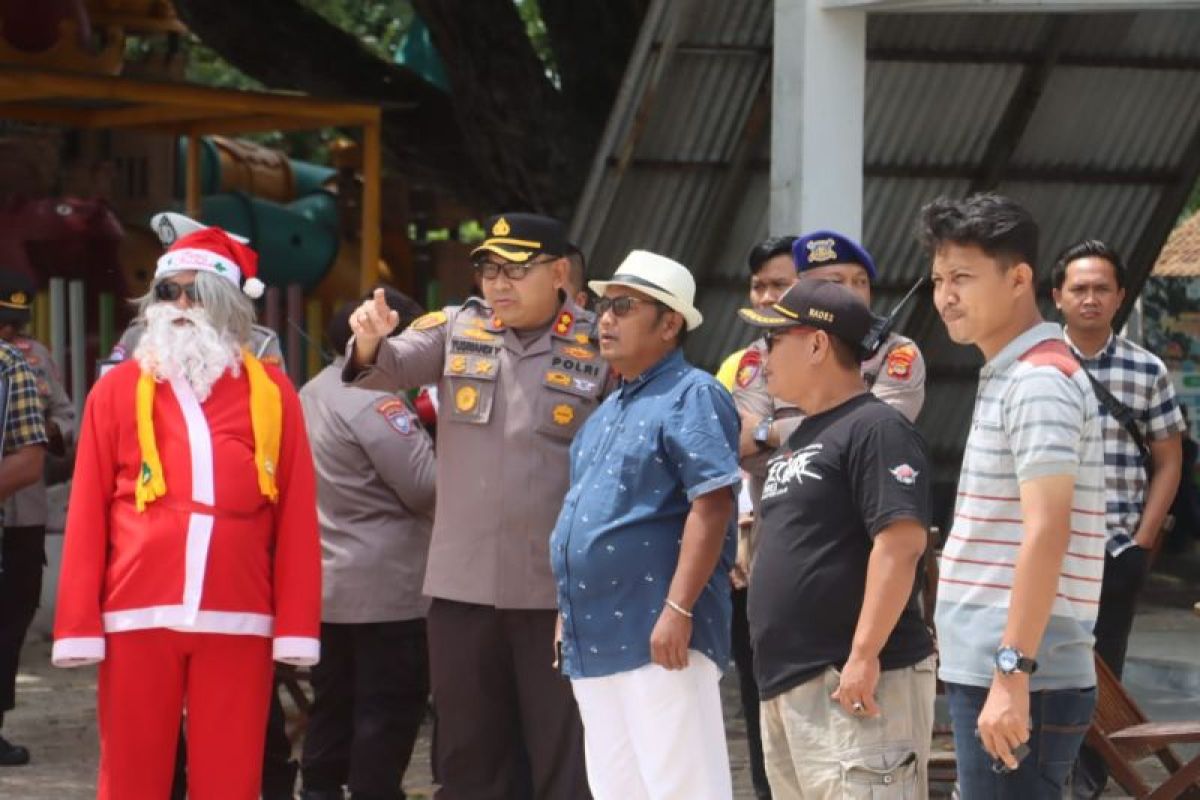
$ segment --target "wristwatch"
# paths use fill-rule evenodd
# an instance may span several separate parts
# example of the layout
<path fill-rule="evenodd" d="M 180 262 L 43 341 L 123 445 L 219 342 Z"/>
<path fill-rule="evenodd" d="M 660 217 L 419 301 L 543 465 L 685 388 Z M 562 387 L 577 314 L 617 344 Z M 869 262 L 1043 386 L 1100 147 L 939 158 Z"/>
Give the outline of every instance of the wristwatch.
<path fill-rule="evenodd" d="M 760 421 L 755 428 L 753 434 L 754 443 L 761 449 L 770 449 L 769 439 L 771 426 L 774 421 L 773 416 L 767 416 Z"/>
<path fill-rule="evenodd" d="M 1019 649 L 1011 646 L 1001 646 L 995 652 L 994 661 L 996 668 L 1001 674 L 1010 675 L 1018 672 L 1030 675 L 1036 672 L 1038 665 L 1036 660 L 1025 656 Z"/>

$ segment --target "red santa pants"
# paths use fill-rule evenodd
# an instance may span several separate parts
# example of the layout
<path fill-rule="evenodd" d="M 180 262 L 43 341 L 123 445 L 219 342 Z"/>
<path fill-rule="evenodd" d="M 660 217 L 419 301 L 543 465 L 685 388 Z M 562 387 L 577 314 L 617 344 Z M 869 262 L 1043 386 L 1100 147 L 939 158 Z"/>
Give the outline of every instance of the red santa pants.
<path fill-rule="evenodd" d="M 190 800 L 257 800 L 260 792 L 264 739 L 272 678 L 271 639 L 256 636 L 188 633 L 154 629 L 107 635 L 106 656 L 99 669 L 98 716 L 101 749 L 98 800 L 164 800 L 170 793 L 182 709 L 187 706 L 188 782 Z"/>

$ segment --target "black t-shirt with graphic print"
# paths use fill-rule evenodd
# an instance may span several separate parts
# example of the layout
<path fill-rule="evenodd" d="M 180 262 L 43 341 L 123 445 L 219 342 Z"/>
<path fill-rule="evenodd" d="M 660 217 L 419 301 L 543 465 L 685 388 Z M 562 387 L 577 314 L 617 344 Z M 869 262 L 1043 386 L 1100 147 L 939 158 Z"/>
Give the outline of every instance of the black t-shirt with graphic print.
<path fill-rule="evenodd" d="M 755 675 L 764 701 L 818 676 L 829 666 L 842 667 L 849 655 L 865 591 L 867 566 L 874 536 L 896 520 L 911 519 L 929 525 L 929 475 L 923 439 L 902 414 L 867 392 L 805 420 L 770 461 L 762 498 L 758 545 L 749 586 L 748 613 L 754 652 Z M 915 589 L 879 656 L 882 670 L 911 666 L 933 653 L 933 642 L 920 617 Z"/>

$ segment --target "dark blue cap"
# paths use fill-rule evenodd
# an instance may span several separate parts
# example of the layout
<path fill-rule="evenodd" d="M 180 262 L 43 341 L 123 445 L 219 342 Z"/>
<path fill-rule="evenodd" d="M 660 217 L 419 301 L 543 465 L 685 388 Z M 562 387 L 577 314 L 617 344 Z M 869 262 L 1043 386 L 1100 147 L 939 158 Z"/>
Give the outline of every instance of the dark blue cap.
<path fill-rule="evenodd" d="M 876 270 L 874 262 L 870 255 L 860 244 L 843 235 L 829 230 L 819 230 L 803 236 L 794 243 L 792 250 L 793 259 L 798 272 L 839 263 L 848 263 L 859 264 L 866 270 L 871 281 L 876 280 Z"/>

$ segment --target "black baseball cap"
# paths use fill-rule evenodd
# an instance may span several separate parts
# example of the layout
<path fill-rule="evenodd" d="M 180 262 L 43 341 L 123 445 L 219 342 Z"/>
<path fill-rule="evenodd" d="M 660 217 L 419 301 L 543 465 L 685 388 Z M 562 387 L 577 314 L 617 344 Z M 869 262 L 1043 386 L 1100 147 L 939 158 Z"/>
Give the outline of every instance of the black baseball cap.
<path fill-rule="evenodd" d="M 848 288 L 830 281 L 802 280 L 794 284 L 768 311 L 745 307 L 738 312 L 742 319 L 757 328 L 778 329 L 803 326 L 822 329 L 844 341 L 861 357 L 863 343 L 870 330 L 875 318 L 861 298 Z"/>
<path fill-rule="evenodd" d="M 2 270 L 0 274 L 0 323 L 14 323 L 18 325 L 28 323 L 31 317 L 32 304 L 36 289 L 35 283 L 29 276 L 14 270 Z"/>
<path fill-rule="evenodd" d="M 487 219 L 485 223 L 487 238 L 470 253 L 473 259 L 485 252 L 491 252 L 513 262 L 523 263 L 539 252 L 554 256 L 563 256 L 567 254 L 569 245 L 565 228 L 559 220 L 546 216 L 528 213 L 515 212 L 496 215 Z"/>

